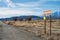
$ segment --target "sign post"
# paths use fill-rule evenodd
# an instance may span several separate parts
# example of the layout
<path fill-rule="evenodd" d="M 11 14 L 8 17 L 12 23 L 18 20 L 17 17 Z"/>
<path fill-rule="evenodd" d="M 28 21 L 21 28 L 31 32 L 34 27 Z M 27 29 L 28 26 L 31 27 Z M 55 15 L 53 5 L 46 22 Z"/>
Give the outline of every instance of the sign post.
<path fill-rule="evenodd" d="M 46 16 L 44 16 L 44 32 L 46 35 Z"/>
<path fill-rule="evenodd" d="M 50 10 L 45 10 L 44 12 L 43 10 L 44 18 L 44 33 L 46 33 L 46 16 L 50 16 L 50 36 L 51 34 L 51 15 L 52 11 Z"/>
<path fill-rule="evenodd" d="M 51 14 L 50 16 L 50 36 L 51 34 Z"/>

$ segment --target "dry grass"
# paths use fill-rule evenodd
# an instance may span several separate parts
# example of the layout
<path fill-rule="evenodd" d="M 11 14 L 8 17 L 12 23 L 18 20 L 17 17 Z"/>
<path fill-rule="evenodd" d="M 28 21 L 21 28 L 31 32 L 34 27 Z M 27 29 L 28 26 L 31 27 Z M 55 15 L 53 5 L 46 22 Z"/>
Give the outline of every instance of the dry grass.
<path fill-rule="evenodd" d="M 35 33 L 36 35 L 40 35 L 44 34 L 44 20 L 38 20 L 40 21 L 34 20 L 36 21 L 7 21 L 4 23 L 12 25 L 16 27 L 23 27 L 24 29 L 24 30 Z M 51 28 L 52 34 L 54 38 L 54 40 L 55 40 L 56 37 L 56 40 L 57 40 L 57 35 L 59 34 L 60 36 L 60 20 L 52 20 L 51 24 L 52 22 L 52 27 Z M 46 22 L 46 29 L 47 33 L 45 34 L 49 35 L 50 31 L 50 23 L 48 19 Z M 48 39 L 51 38 L 50 36 Z M 48 36 L 47 35 L 47 37 L 48 37 Z"/>

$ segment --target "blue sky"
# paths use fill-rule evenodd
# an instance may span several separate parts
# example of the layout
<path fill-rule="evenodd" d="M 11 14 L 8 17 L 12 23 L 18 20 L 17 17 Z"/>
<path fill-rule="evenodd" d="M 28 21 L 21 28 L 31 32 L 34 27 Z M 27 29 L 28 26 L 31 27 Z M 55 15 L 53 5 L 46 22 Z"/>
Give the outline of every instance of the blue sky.
<path fill-rule="evenodd" d="M 56 11 L 60 10 L 60 0 L 0 0 L 0 18 L 10 17 L 15 16 L 27 15 L 31 15 L 42 16 L 43 15 L 43 11 L 46 10 L 52 10 L 52 12 L 56 12 Z"/>

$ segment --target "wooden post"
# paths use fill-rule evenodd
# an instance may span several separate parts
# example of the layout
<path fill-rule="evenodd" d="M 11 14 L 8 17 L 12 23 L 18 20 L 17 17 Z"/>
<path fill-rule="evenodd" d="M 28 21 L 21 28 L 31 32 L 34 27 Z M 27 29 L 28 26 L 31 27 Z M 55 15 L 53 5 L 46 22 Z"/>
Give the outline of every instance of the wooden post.
<path fill-rule="evenodd" d="M 59 38 L 60 34 L 59 32 L 57 35 L 57 40 L 59 40 L 60 36 Z"/>
<path fill-rule="evenodd" d="M 50 16 L 50 37 L 51 35 L 51 14 Z"/>
<path fill-rule="evenodd" d="M 46 16 L 44 16 L 44 32 L 46 35 Z"/>
<path fill-rule="evenodd" d="M 50 15 L 50 36 L 51 34 L 51 17 L 52 11 L 50 10 L 47 10 L 43 11 L 45 17 L 49 15 Z M 46 19 L 44 19 L 44 28 L 46 34 Z"/>

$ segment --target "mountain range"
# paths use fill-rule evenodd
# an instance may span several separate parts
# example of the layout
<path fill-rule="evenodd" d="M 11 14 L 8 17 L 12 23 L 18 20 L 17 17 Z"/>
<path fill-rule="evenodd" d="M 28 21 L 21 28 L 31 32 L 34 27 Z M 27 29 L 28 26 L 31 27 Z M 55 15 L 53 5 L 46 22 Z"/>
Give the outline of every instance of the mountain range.
<path fill-rule="evenodd" d="M 25 19 L 30 16 L 32 19 L 33 20 L 39 20 L 43 19 L 44 16 L 40 16 L 31 15 L 27 16 L 16 16 L 8 18 L 1 18 L 0 20 L 11 20 L 9 21 L 14 20 L 14 18 L 18 19 L 23 18 L 21 19 Z M 51 19 L 60 19 L 60 12 L 56 12 L 54 13 L 51 14 Z M 49 19 L 49 16 L 46 16 L 47 19 Z"/>
<path fill-rule="evenodd" d="M 51 15 L 53 19 L 60 19 L 60 12 L 56 12 Z"/>

